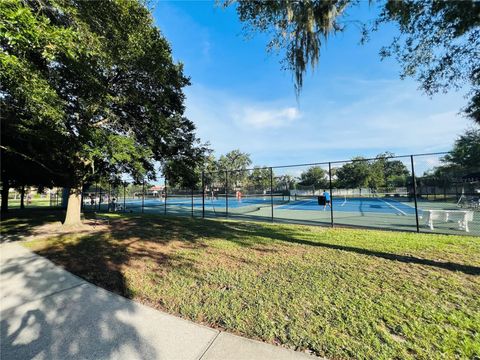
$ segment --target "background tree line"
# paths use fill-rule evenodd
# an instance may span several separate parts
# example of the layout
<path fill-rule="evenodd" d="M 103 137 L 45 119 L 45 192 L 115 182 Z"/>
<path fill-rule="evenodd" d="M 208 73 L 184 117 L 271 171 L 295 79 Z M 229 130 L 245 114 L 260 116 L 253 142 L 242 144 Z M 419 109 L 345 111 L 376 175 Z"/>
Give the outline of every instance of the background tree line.
<path fill-rule="evenodd" d="M 473 183 L 480 183 L 480 128 L 473 128 L 468 130 L 455 141 L 453 148 L 448 154 L 441 159 L 441 164 L 426 172 L 419 180 L 419 185 L 442 188 L 446 189 L 456 184 Z"/>
<path fill-rule="evenodd" d="M 228 171 L 229 192 L 238 189 L 244 189 L 254 193 L 269 190 L 272 182 L 274 191 L 283 191 L 295 189 L 313 189 L 317 190 L 328 189 L 330 185 L 328 167 L 312 166 L 297 175 L 289 174 L 275 174 L 279 169 L 273 169 L 273 178 L 271 180 L 270 167 L 251 167 L 252 162 L 248 153 L 244 153 L 237 149 L 221 156 L 217 159 L 211 154 L 202 165 L 197 166 L 195 188 L 201 189 L 201 175 L 203 169 L 205 185 L 224 190 Z M 392 152 L 385 152 L 377 155 L 374 159 L 367 159 L 361 156 L 357 156 L 339 166 L 332 164 L 332 184 L 333 188 L 354 189 L 365 188 L 387 192 L 394 191 L 398 188 L 412 188 L 412 180 L 410 158 L 398 159 Z M 418 186 L 435 186 L 447 188 L 457 183 L 472 181 L 480 181 L 480 129 L 473 128 L 468 130 L 455 141 L 453 148 L 448 154 L 440 158 L 441 165 L 429 169 L 422 174 L 416 174 L 416 181 Z"/>

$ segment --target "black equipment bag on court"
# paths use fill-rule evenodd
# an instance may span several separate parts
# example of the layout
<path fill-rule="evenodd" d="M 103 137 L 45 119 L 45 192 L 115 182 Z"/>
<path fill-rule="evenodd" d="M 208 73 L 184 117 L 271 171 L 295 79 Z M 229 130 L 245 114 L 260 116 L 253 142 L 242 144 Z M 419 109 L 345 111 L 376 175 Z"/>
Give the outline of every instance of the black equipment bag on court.
<path fill-rule="evenodd" d="M 321 195 L 317 197 L 318 199 L 318 204 L 322 206 L 325 206 L 326 204 L 326 197 L 322 195 Z"/>

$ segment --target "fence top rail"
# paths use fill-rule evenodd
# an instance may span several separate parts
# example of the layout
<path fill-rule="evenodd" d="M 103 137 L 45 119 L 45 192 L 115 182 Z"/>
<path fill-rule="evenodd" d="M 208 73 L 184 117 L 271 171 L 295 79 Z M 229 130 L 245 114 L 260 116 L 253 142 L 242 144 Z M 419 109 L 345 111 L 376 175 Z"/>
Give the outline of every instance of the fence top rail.
<path fill-rule="evenodd" d="M 260 166 L 252 168 L 240 169 L 226 170 L 207 171 L 203 170 L 202 172 L 207 174 L 212 173 L 238 172 L 247 171 L 252 171 L 258 169 L 271 169 L 288 168 L 295 167 L 308 166 L 327 165 L 332 164 L 347 163 L 365 161 L 371 161 L 379 159 L 383 157 L 376 157 L 374 158 L 368 158 L 356 159 L 342 160 L 319 162 L 310 163 L 294 164 L 287 165 L 267 166 Z M 446 151 L 441 152 L 421 153 L 416 154 L 388 156 L 382 158 L 384 159 L 390 159 L 405 158 L 425 156 L 441 155 L 445 155 L 449 153 L 450 152 Z"/>

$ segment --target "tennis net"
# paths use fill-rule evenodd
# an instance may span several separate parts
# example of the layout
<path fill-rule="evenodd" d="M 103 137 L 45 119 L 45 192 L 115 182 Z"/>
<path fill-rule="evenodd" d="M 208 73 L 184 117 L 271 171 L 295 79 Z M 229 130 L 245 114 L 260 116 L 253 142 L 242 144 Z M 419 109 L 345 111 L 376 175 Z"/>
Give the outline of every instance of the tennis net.
<path fill-rule="evenodd" d="M 334 194 L 330 196 L 334 200 L 349 200 L 353 201 L 357 200 L 359 201 L 374 200 L 378 199 L 387 200 L 387 199 L 399 201 L 412 201 L 412 195 L 407 193 L 370 193 L 366 194 L 348 194 L 336 195 Z M 322 195 L 303 195 L 295 194 L 289 196 L 290 201 L 318 201 L 318 197 Z"/>
<path fill-rule="evenodd" d="M 288 200 L 288 196 L 281 193 L 265 194 L 239 194 L 231 193 L 227 194 L 223 193 L 216 194 L 206 194 L 206 198 L 211 199 L 221 199 L 225 200 L 228 196 L 228 201 L 245 201 L 258 202 L 269 201 L 269 202 L 273 199 L 274 203 L 279 202 L 283 202 Z"/>

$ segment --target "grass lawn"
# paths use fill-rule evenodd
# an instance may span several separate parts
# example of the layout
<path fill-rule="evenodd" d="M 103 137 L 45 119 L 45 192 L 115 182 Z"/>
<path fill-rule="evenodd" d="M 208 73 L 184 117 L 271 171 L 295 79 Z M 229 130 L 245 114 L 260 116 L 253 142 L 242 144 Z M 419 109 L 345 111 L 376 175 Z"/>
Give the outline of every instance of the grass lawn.
<path fill-rule="evenodd" d="M 51 205 L 51 200 L 48 198 L 33 197 L 30 201 L 30 203 L 28 203 L 26 197 L 25 197 L 24 201 L 24 205 L 26 208 L 33 207 L 50 207 Z M 12 208 L 19 208 L 20 206 L 21 200 L 19 199 L 9 199 L 9 207 Z"/>
<path fill-rule="evenodd" d="M 113 215 L 110 226 L 97 227 L 95 231 L 78 234 L 66 233 L 30 241 L 23 244 L 74 273 L 98 285 L 149 305 L 197 322 L 220 328 L 234 333 L 299 350 L 304 350 L 330 358 L 423 358 L 474 358 L 480 356 L 480 238 L 470 237 L 327 228 L 259 223 L 250 223 L 155 216 Z M 2 221 L 2 226 L 6 232 L 25 231 L 14 218 Z"/>

